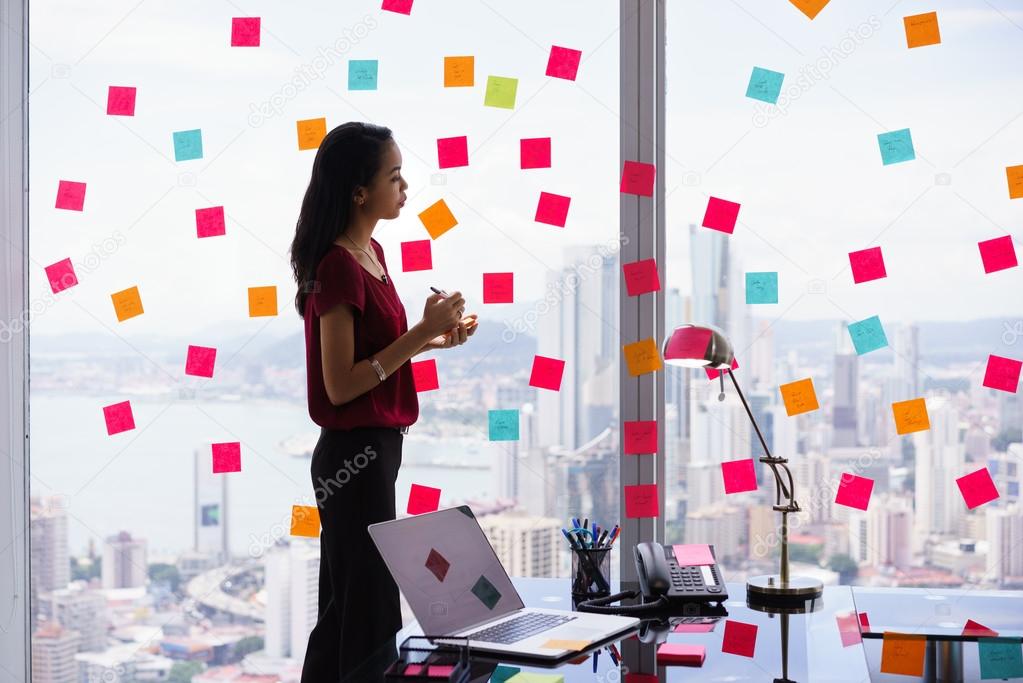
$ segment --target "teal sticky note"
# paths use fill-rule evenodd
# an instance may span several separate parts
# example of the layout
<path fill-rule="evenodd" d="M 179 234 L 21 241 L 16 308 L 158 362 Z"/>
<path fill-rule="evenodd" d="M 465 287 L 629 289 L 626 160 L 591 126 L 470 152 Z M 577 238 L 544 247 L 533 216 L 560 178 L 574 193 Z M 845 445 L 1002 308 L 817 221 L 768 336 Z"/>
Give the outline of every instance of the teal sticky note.
<path fill-rule="evenodd" d="M 203 157 L 201 129 L 195 129 L 193 130 L 177 131 L 173 133 L 173 140 L 175 160 L 180 161 L 199 159 Z"/>
<path fill-rule="evenodd" d="M 377 90 L 378 76 L 378 60 L 350 60 L 348 72 L 348 90 Z"/>
<path fill-rule="evenodd" d="M 519 412 L 516 408 L 509 410 L 490 410 L 488 414 L 489 416 L 489 437 L 490 441 L 515 441 L 519 440 Z"/>
<path fill-rule="evenodd" d="M 747 88 L 746 97 L 752 98 L 772 104 L 776 104 L 781 91 L 785 74 L 759 67 L 754 67 Z"/>
<path fill-rule="evenodd" d="M 878 134 L 878 141 L 882 157 L 883 165 L 888 165 L 908 161 L 915 159 L 915 153 L 909 128 L 886 133 Z"/>
<path fill-rule="evenodd" d="M 978 646 L 981 680 L 1023 677 L 1023 646 L 1018 638 L 978 638 Z"/>
<path fill-rule="evenodd" d="M 848 329 L 856 354 L 861 355 L 888 346 L 888 340 L 878 316 L 874 316 L 849 325 Z"/>
<path fill-rule="evenodd" d="M 504 683 L 521 671 L 519 668 L 499 664 L 491 675 L 490 683 Z"/>
<path fill-rule="evenodd" d="M 778 272 L 747 272 L 745 282 L 746 304 L 778 304 Z"/>

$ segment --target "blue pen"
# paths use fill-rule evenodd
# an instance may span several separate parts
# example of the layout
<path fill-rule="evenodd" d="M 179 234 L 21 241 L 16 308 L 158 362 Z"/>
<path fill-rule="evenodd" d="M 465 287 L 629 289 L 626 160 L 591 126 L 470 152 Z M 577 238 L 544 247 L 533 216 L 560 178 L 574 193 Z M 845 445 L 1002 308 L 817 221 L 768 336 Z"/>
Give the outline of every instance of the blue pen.
<path fill-rule="evenodd" d="M 594 543 L 595 545 L 597 540 L 599 536 L 598 527 L 598 526 L 596 522 L 595 521 L 592 525 L 592 535 Z"/>
<path fill-rule="evenodd" d="M 570 543 L 570 547 L 574 549 L 575 545 L 573 542 L 571 537 L 566 529 L 562 528 L 562 532 L 565 537 L 569 542 Z"/>
<path fill-rule="evenodd" d="M 594 651 L 593 662 L 593 673 L 596 674 L 598 669 L 598 662 L 600 650 Z"/>

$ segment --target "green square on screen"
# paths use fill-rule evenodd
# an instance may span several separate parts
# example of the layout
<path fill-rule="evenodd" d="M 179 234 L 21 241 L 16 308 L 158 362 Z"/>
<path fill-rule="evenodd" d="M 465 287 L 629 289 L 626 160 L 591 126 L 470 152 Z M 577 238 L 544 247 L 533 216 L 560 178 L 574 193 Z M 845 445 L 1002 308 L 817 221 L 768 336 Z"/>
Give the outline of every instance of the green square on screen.
<path fill-rule="evenodd" d="M 490 441 L 516 441 L 520 439 L 519 430 L 519 411 L 516 409 L 508 410 L 490 410 L 488 414 L 489 416 L 489 437 Z"/>
<path fill-rule="evenodd" d="M 778 272 L 746 272 L 746 304 L 778 304 Z"/>
<path fill-rule="evenodd" d="M 348 90 L 377 90 L 378 78 L 378 60 L 350 60 L 348 72 Z"/>

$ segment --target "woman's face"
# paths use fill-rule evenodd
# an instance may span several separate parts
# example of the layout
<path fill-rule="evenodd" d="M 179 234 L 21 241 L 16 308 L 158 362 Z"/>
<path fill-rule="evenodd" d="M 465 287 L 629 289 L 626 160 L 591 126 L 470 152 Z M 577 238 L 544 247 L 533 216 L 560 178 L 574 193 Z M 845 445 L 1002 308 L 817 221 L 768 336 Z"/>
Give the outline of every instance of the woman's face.
<path fill-rule="evenodd" d="M 368 216 L 379 219 L 392 219 L 397 218 L 406 200 L 405 191 L 408 185 L 401 174 L 402 157 L 396 143 L 392 140 L 384 146 L 380 168 L 368 187 L 359 189 L 356 197 L 363 197 L 363 204 L 359 206 L 356 199 L 357 208 L 365 212 Z"/>

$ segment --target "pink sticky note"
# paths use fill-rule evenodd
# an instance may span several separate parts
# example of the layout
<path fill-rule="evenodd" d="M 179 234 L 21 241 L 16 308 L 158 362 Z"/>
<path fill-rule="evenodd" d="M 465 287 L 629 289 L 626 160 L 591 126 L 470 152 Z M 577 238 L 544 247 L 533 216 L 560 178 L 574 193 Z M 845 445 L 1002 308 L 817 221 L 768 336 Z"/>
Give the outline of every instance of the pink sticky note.
<path fill-rule="evenodd" d="M 711 368 L 704 368 L 706 374 L 708 379 L 712 380 L 717 379 L 721 372 L 720 370 Z M 733 358 L 733 361 L 731 365 L 731 371 L 738 370 L 739 366 L 737 359 Z"/>
<path fill-rule="evenodd" d="M 185 374 L 189 375 L 205 377 L 212 377 L 216 355 L 217 348 L 189 345 L 187 351 L 187 355 L 185 369 Z"/>
<path fill-rule="evenodd" d="M 510 272 L 502 272 L 498 273 L 483 273 L 483 304 L 513 303 L 514 277 L 514 273 Z"/>
<path fill-rule="evenodd" d="M 655 420 L 649 421 L 624 421 L 624 455 L 653 454 L 657 453 L 657 424 Z"/>
<path fill-rule="evenodd" d="M 623 272 L 628 296 L 637 296 L 647 293 L 659 291 L 661 287 L 655 259 L 647 259 L 621 265 Z"/>
<path fill-rule="evenodd" d="M 628 485 L 624 488 L 626 518 L 649 518 L 658 516 L 658 492 L 656 484 L 645 484 L 643 485 Z"/>
<path fill-rule="evenodd" d="M 84 201 L 86 190 L 86 183 L 64 180 L 60 180 L 58 184 L 58 188 L 55 208 L 68 210 L 83 211 Z"/>
<path fill-rule="evenodd" d="M 675 544 L 673 547 L 673 553 L 677 562 L 681 566 L 707 566 L 715 564 L 715 560 L 708 544 Z"/>
<path fill-rule="evenodd" d="M 673 632 L 678 633 L 708 633 L 713 632 L 715 626 L 715 622 L 709 623 L 679 623 L 674 627 Z"/>
<path fill-rule="evenodd" d="M 535 221 L 560 227 L 564 227 L 566 222 L 570 203 L 570 197 L 545 192 L 541 192 L 536 211 L 535 217 Z"/>
<path fill-rule="evenodd" d="M 134 116 L 136 97 L 136 87 L 109 86 L 108 90 L 107 115 Z"/>
<path fill-rule="evenodd" d="M 712 337 L 712 331 L 706 328 L 692 327 L 680 327 L 675 330 L 670 337 L 664 353 L 664 360 L 677 359 L 697 359 L 705 357 Z"/>
<path fill-rule="evenodd" d="M 417 392 L 422 392 L 440 389 L 437 368 L 435 358 L 422 361 L 412 362 L 412 370 L 415 388 Z"/>
<path fill-rule="evenodd" d="M 881 246 L 858 251 L 850 252 L 848 255 L 852 272 L 854 283 L 861 283 L 887 277 Z"/>
<path fill-rule="evenodd" d="M 702 222 L 702 226 L 727 233 L 733 233 L 737 220 L 740 204 L 714 197 L 710 197 L 706 211 Z"/>
<path fill-rule="evenodd" d="M 72 286 L 77 285 L 78 281 L 70 258 L 66 258 L 62 260 L 45 267 L 45 272 L 53 293 L 57 293 Z"/>
<path fill-rule="evenodd" d="M 422 675 L 422 672 L 426 665 L 414 663 L 410 663 L 402 670 L 402 675 L 407 676 L 418 676 Z"/>
<path fill-rule="evenodd" d="M 118 433 L 135 429 L 135 425 L 132 411 L 130 401 L 124 401 L 119 403 L 113 404 L 103 407 L 103 411 L 108 435 L 112 435 Z"/>
<path fill-rule="evenodd" d="M 560 390 L 565 363 L 566 361 L 537 355 L 535 354 L 528 386 L 531 386 L 556 391 Z"/>
<path fill-rule="evenodd" d="M 224 442 L 222 443 L 213 443 L 211 447 L 212 453 L 212 469 L 213 473 L 220 473 L 237 472 L 241 471 L 241 455 L 240 442 Z"/>
<path fill-rule="evenodd" d="M 955 480 L 969 510 L 999 498 L 999 494 L 988 469 L 984 467 Z"/>
<path fill-rule="evenodd" d="M 383 0 L 381 8 L 383 10 L 406 15 L 410 15 L 412 8 L 413 0 Z"/>
<path fill-rule="evenodd" d="M 575 80 L 581 57 L 582 51 L 558 46 L 552 46 L 546 70 L 545 75 L 570 80 Z"/>
<path fill-rule="evenodd" d="M 446 681 L 449 679 L 455 668 L 454 665 L 429 665 L 427 675 L 430 678 L 441 678 Z"/>
<path fill-rule="evenodd" d="M 755 472 L 755 464 L 752 458 L 721 462 L 721 468 L 725 493 L 729 494 L 752 491 L 758 489 Z"/>
<path fill-rule="evenodd" d="M 457 136 L 459 137 L 441 138 L 437 140 L 438 161 L 440 169 L 468 166 L 467 136 Z"/>
<path fill-rule="evenodd" d="M 863 612 L 858 614 L 860 623 L 862 629 L 868 631 L 870 630 L 870 625 L 867 613 Z"/>
<path fill-rule="evenodd" d="M 411 485 L 407 507 L 407 513 L 413 515 L 436 511 L 439 505 L 441 489 L 412 483 Z"/>
<path fill-rule="evenodd" d="M 847 473 L 842 473 L 835 501 L 836 504 L 863 510 L 867 510 L 874 483 L 871 479 Z"/>
<path fill-rule="evenodd" d="M 656 654 L 656 659 L 659 664 L 695 666 L 702 666 L 705 660 L 706 653 L 705 646 L 701 645 L 677 643 L 663 643 L 658 648 Z"/>
<path fill-rule="evenodd" d="M 428 270 L 432 270 L 432 248 L 431 243 L 431 239 L 402 242 L 401 247 L 402 268 L 403 272 L 408 272 Z"/>
<path fill-rule="evenodd" d="M 758 629 L 757 625 L 726 619 L 722 643 L 722 652 L 744 656 L 752 658 L 754 654 Z"/>
<path fill-rule="evenodd" d="M 971 619 L 967 619 L 962 632 L 962 636 L 991 637 L 997 637 L 999 633 Z"/>
<path fill-rule="evenodd" d="M 551 137 L 545 137 L 543 138 L 526 138 L 520 139 L 520 166 L 522 169 L 551 168 Z"/>
<path fill-rule="evenodd" d="M 657 675 L 653 674 L 631 673 L 625 673 L 624 683 L 659 683 L 660 680 Z M 631 637 L 635 639 L 635 636 Z"/>
<path fill-rule="evenodd" d="M 859 623 L 856 613 L 852 612 L 851 613 L 835 615 L 843 648 L 858 644 L 862 642 Z"/>
<path fill-rule="evenodd" d="M 1001 237 L 979 242 L 978 245 L 985 273 L 990 273 L 1016 267 L 1018 263 L 1011 236 L 1008 235 Z"/>
<path fill-rule="evenodd" d="M 1017 392 L 1023 361 L 999 356 L 993 354 L 989 356 L 983 382 L 983 386 L 1011 393 Z"/>
<path fill-rule="evenodd" d="M 216 206 L 195 210 L 197 237 L 202 238 L 225 235 L 226 231 L 226 226 L 223 206 Z"/>
<path fill-rule="evenodd" d="M 232 17 L 231 47 L 248 47 L 260 45 L 260 29 L 261 19 L 258 17 Z"/>
<path fill-rule="evenodd" d="M 649 197 L 653 196 L 655 176 L 655 168 L 653 164 L 635 161 L 625 161 L 620 186 L 620 192 Z"/>

